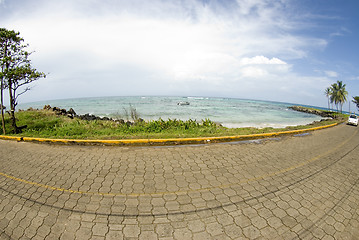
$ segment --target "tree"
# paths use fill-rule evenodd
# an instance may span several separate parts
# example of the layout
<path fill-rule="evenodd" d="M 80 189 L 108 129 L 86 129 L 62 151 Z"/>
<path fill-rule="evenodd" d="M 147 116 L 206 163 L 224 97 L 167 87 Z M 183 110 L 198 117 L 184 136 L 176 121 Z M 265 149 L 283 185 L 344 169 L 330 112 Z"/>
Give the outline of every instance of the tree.
<path fill-rule="evenodd" d="M 333 83 L 330 88 L 330 101 L 333 105 L 334 102 L 337 110 L 338 113 L 338 103 L 336 97 L 336 92 L 337 90 L 335 89 L 338 89 L 337 83 Z M 334 110 L 334 107 L 333 108 Z"/>
<path fill-rule="evenodd" d="M 331 88 L 329 87 L 327 87 L 324 92 L 324 93 L 326 96 L 328 100 L 328 108 L 330 111 L 330 102 Z"/>
<path fill-rule="evenodd" d="M 347 97 L 348 93 L 345 88 L 346 84 L 343 84 L 342 81 L 337 81 L 337 82 L 331 85 L 331 93 L 330 100 L 336 104 L 337 112 L 338 110 L 338 106 L 340 106 L 340 110 L 342 113 L 342 109 L 343 105 L 347 100 Z"/>
<path fill-rule="evenodd" d="M 354 96 L 352 102 L 355 103 L 359 111 L 359 96 L 356 96 L 355 98 Z"/>
<path fill-rule="evenodd" d="M 4 113 L 4 109 L 3 92 L 5 88 L 5 79 L 4 73 L 9 66 L 8 59 L 8 55 L 10 55 L 11 48 L 12 42 L 20 41 L 14 31 L 9 31 L 4 28 L 0 28 L 0 61 L 1 69 L 0 76 L 1 84 L 0 88 L 1 92 L 1 101 L 0 106 L 1 110 L 2 124 L 3 134 L 6 134 L 5 129 Z"/>
<path fill-rule="evenodd" d="M 31 89 L 24 86 L 38 79 L 47 76 L 43 73 L 38 71 L 31 66 L 31 61 L 29 57 L 32 53 L 25 50 L 28 46 L 28 44 L 23 44 L 24 39 L 20 37 L 20 33 L 12 30 L 11 31 L 4 28 L 0 28 L 0 37 L 1 49 L 0 47 L 1 59 L 0 63 L 1 65 L 1 99 L 3 102 L 3 89 L 9 89 L 10 113 L 11 123 L 15 133 L 20 133 L 22 129 L 17 126 L 16 121 L 15 113 L 18 102 L 18 97 L 29 90 Z M 3 107 L 2 110 L 3 132 L 5 131 L 4 124 Z M 23 90 L 19 93 L 17 92 L 21 89 Z"/>

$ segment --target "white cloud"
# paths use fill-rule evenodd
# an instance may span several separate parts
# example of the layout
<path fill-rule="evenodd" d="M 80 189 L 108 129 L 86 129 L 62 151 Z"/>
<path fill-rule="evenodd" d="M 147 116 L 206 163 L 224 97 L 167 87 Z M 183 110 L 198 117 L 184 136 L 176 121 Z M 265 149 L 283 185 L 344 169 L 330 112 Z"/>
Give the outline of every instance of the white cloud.
<path fill-rule="evenodd" d="M 261 68 L 257 67 L 247 67 L 243 68 L 241 72 L 242 72 L 242 77 L 256 78 L 265 77 L 268 75 L 268 72 L 265 70 Z"/>
<path fill-rule="evenodd" d="M 289 19 L 285 1 L 245 0 L 230 3 L 211 1 L 207 4 L 195 0 L 175 1 L 163 1 L 159 0 L 147 1 L 136 0 L 132 1 L 97 0 L 89 1 L 53 1 L 37 0 L 17 8 L 18 12 L 3 21 L 8 28 L 18 30 L 35 52 L 32 57 L 38 69 L 50 73 L 46 81 L 54 83 L 57 87 L 53 90 L 49 84 L 39 84 L 37 91 L 41 97 L 41 90 L 51 97 L 48 91 L 53 91 L 53 96 L 68 93 L 91 96 L 101 94 L 111 95 L 162 94 L 223 94 L 243 96 L 249 95 L 249 91 L 263 87 L 266 91 L 282 91 L 271 82 L 286 85 L 283 91 L 290 91 L 299 86 L 287 82 L 302 81 L 292 70 L 291 60 L 304 58 L 311 49 L 324 48 L 327 44 L 326 40 L 291 33 L 300 24 Z M 101 84 L 94 84 L 97 80 L 101 79 Z M 70 91 L 72 85 L 75 89 Z"/>
<path fill-rule="evenodd" d="M 241 64 L 244 65 L 257 65 L 264 64 L 275 65 L 279 65 L 277 64 L 283 65 L 287 64 L 287 63 L 277 58 L 274 58 L 270 59 L 266 57 L 262 56 L 254 56 L 256 57 L 248 58 L 244 58 L 241 60 Z"/>
<path fill-rule="evenodd" d="M 325 71 L 325 74 L 329 77 L 334 78 L 338 77 L 338 73 L 334 71 Z"/>

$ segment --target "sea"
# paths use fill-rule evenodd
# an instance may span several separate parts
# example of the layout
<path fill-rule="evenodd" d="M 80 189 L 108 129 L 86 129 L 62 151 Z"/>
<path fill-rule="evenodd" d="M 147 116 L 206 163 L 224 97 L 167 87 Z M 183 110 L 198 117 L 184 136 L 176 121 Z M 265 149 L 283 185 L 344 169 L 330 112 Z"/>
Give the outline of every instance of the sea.
<path fill-rule="evenodd" d="M 128 118 L 130 108 L 135 109 L 140 118 L 148 121 L 161 119 L 165 120 L 169 119 L 192 120 L 200 121 L 207 118 L 228 128 L 251 127 L 263 128 L 267 127 L 280 128 L 288 126 L 303 125 L 320 120 L 320 116 L 294 111 L 287 107 L 297 104 L 266 101 L 229 98 L 199 97 L 177 97 L 155 96 L 133 96 L 131 97 L 98 97 L 71 99 L 53 100 L 20 104 L 18 105 L 18 109 L 27 109 L 31 107 L 36 109 L 42 109 L 45 105 L 49 105 L 67 109 L 73 108 L 77 114 L 85 114 L 87 113 L 103 117 L 120 118 L 124 119 Z"/>

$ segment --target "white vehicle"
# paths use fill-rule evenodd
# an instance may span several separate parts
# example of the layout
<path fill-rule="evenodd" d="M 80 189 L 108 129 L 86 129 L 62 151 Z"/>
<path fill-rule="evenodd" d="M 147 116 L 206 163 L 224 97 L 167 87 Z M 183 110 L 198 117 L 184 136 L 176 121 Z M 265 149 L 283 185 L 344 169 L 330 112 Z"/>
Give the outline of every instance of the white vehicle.
<path fill-rule="evenodd" d="M 358 117 L 355 115 L 350 115 L 348 120 L 348 124 L 358 126 Z"/>

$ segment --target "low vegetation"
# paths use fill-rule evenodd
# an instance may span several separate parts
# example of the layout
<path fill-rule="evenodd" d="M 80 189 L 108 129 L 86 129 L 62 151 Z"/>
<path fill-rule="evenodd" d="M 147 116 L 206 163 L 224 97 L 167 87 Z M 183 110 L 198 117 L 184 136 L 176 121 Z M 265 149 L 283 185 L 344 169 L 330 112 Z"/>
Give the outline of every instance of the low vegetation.
<path fill-rule="evenodd" d="M 17 120 L 20 125 L 28 125 L 20 135 L 24 137 L 58 138 L 79 139 L 120 139 L 149 138 L 209 137 L 212 136 L 219 136 L 242 135 L 294 130 L 297 129 L 303 129 L 330 124 L 342 121 L 342 118 L 324 120 L 310 124 L 301 126 L 288 127 L 280 129 L 276 128 L 226 128 L 207 119 L 198 122 L 194 120 L 189 120 L 185 121 L 174 119 L 165 120 L 161 119 L 154 121 L 144 121 L 137 116 L 133 119 L 140 119 L 130 122 L 116 122 L 112 120 L 83 120 L 76 117 L 72 119 L 66 116 L 55 114 L 55 112 L 48 110 L 29 110 L 25 111 L 21 111 L 17 113 Z M 10 118 L 7 114 L 5 120 L 7 132 L 11 132 L 11 123 Z M 11 134 L 15 136 L 19 135 Z"/>

